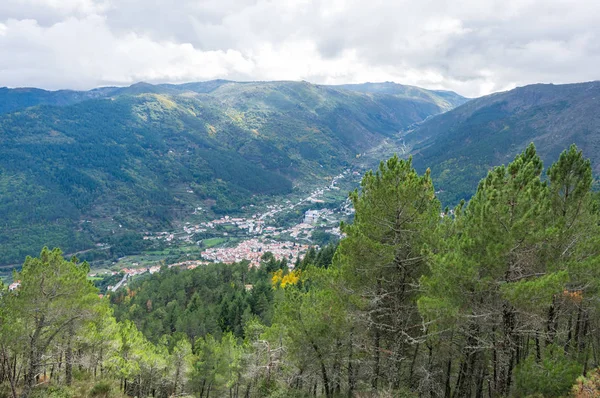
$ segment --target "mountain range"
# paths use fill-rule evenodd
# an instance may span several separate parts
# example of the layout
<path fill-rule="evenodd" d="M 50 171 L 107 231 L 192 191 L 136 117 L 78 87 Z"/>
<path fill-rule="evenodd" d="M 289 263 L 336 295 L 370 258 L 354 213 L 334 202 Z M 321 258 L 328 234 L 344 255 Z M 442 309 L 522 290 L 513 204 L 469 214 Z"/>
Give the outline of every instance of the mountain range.
<path fill-rule="evenodd" d="M 16 263 L 45 245 L 63 247 L 66 252 L 85 250 L 100 242 L 136 240 L 131 235 L 141 231 L 166 230 L 200 205 L 217 214 L 234 214 L 242 207 L 270 196 L 290 194 L 297 185 L 313 183 L 357 163 L 359 156 L 383 144 L 412 155 L 417 169 L 431 168 L 438 195 L 444 204 L 452 205 L 474 193 L 477 183 L 491 167 L 507 163 L 530 142 L 534 142 L 546 165 L 573 142 L 592 160 L 595 176 L 600 175 L 600 82 L 561 85 L 537 84 L 470 100 L 452 92 L 427 90 L 388 82 L 336 86 L 316 85 L 305 82 L 235 82 L 218 80 L 177 85 L 140 83 L 127 87 L 112 87 L 83 91 L 48 91 L 30 88 L 0 90 L 0 263 Z"/>
<path fill-rule="evenodd" d="M 25 255 L 36 253 L 44 245 L 62 247 L 67 253 L 92 248 L 94 243 L 127 239 L 126 232 L 169 229 L 173 220 L 201 205 L 217 213 L 232 213 L 264 196 L 288 194 L 298 182 L 318 180 L 351 165 L 358 155 L 387 140 L 395 140 L 398 132 L 463 103 L 468 100 L 452 92 L 432 91 L 390 83 L 337 86 L 314 85 L 304 82 L 261 82 L 241 83 L 220 80 L 179 85 L 138 83 L 129 87 L 101 88 L 83 92 L 66 90 L 53 92 L 32 88 L 0 89 L 0 261 L 7 263 L 22 261 Z"/>

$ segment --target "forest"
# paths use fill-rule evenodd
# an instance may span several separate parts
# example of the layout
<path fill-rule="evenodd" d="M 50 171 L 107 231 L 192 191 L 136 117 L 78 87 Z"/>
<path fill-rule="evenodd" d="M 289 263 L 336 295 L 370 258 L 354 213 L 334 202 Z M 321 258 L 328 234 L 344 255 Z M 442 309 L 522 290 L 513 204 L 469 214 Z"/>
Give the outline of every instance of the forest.
<path fill-rule="evenodd" d="M 110 249 L 94 252 L 95 256 L 110 259 L 139 253 L 146 242 L 123 238 L 146 232 L 163 232 L 187 220 L 199 206 L 214 216 L 244 214 L 244 206 L 272 201 L 272 196 L 283 196 L 321 184 L 323 179 L 357 163 L 356 155 L 372 148 L 402 129 L 465 102 L 465 98 L 453 93 L 440 93 L 392 84 L 378 89 L 394 92 L 365 92 L 298 82 L 270 82 L 242 83 L 214 81 L 181 85 L 161 85 L 139 84 L 123 88 L 105 88 L 85 92 L 0 89 L 0 266 L 15 266 L 28 255 L 37 255 L 42 246 L 59 247 L 66 253 L 78 253 L 94 248 L 97 243 L 110 245 Z"/>
<path fill-rule="evenodd" d="M 177 396 L 246 398 L 257 397 L 600 397 L 600 198 L 594 189 L 591 163 L 575 145 L 564 151 L 546 170 L 532 143 L 509 164 L 491 169 L 468 202 L 462 201 L 454 208 L 441 208 L 429 170 L 420 175 L 409 160 L 394 156 L 363 176 L 360 188 L 349 194 L 356 211 L 353 222 L 340 225 L 345 236 L 339 243 L 311 251 L 292 265 L 265 252 L 259 268 L 249 268 L 247 263 L 206 265 L 192 270 L 168 269 L 139 279 L 104 298 L 86 277 L 90 265 L 75 258 L 65 259 L 60 249 L 43 249 L 38 257 L 28 257 L 14 277 L 21 285 L 10 292 L 6 286 L 0 288 L 0 397 L 173 397 Z"/>

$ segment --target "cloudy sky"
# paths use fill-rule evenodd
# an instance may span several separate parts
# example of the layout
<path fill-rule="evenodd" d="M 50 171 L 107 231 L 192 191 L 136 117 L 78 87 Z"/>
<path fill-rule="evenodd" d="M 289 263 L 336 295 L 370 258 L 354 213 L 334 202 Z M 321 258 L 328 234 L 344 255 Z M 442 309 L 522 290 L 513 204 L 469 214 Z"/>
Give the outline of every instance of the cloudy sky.
<path fill-rule="evenodd" d="M 0 86 L 86 89 L 107 85 L 127 85 L 138 81 L 157 82 L 186 82 L 221 78 L 237 80 L 301 80 L 330 84 L 376 81 L 392 81 L 430 88 L 454 90 L 466 96 L 476 96 L 535 82 L 565 83 L 600 79 L 600 1 L 594 0 L 289 0 L 0 0 Z"/>

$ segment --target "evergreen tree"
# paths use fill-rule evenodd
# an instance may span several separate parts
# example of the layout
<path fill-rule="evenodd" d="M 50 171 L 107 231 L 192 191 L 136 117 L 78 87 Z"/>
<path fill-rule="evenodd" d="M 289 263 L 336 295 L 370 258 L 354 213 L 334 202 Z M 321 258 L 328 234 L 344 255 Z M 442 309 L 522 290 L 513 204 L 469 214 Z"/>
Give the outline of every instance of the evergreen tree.
<path fill-rule="evenodd" d="M 492 395 L 506 396 L 514 390 L 514 376 L 521 382 L 528 366 L 517 366 L 532 357 L 539 362 L 547 353 L 553 353 L 547 364 L 558 367 L 571 361 L 565 353 L 550 349 L 559 334 L 563 345 L 571 326 L 565 327 L 564 311 L 570 312 L 573 299 L 578 300 L 580 289 L 574 277 L 584 267 L 587 271 L 587 286 L 595 285 L 595 279 L 585 265 L 597 260 L 597 250 L 589 250 L 597 240 L 597 221 L 593 220 L 589 204 L 591 177 L 589 165 L 575 147 L 564 153 L 556 164 L 548 170 L 550 185 L 541 180 L 542 164 L 532 144 L 509 165 L 494 168 L 480 184 L 477 192 L 464 210 L 458 208 L 453 220 L 442 225 L 449 237 L 448 243 L 439 245 L 432 257 L 431 275 L 421 278 L 425 293 L 419 301 L 421 311 L 433 325 L 430 342 L 446 359 L 433 365 L 429 372 L 441 371 L 444 375 L 430 388 L 461 396 L 481 395 L 485 389 Z M 581 322 L 580 335 L 585 327 Z"/>
<path fill-rule="evenodd" d="M 421 324 L 416 306 L 418 294 L 418 280 L 427 270 L 426 246 L 433 239 L 440 219 L 440 205 L 435 196 L 429 170 L 423 175 L 419 175 L 412 166 L 412 159 L 402 160 L 395 156 L 381 163 L 377 172 L 367 172 L 361 183 L 361 191 L 356 190 L 350 196 L 356 212 L 353 224 L 342 224 L 342 230 L 348 236 L 340 242 L 334 263 L 341 267 L 344 283 L 356 308 L 356 319 L 370 335 L 369 350 L 372 388 L 376 390 L 385 382 L 395 388 L 410 384 L 422 332 Z M 404 358 L 414 358 L 407 362 Z"/>
<path fill-rule="evenodd" d="M 45 367 L 49 351 L 55 341 L 62 337 L 68 341 L 65 351 L 66 379 L 68 385 L 71 380 L 72 364 L 72 339 L 85 324 L 96 317 L 100 307 L 97 289 L 86 279 L 89 268 L 88 263 L 80 263 L 74 258 L 67 262 L 59 249 L 50 250 L 44 247 L 38 258 L 28 257 L 23 265 L 22 270 L 14 275 L 14 279 L 21 281 L 20 288 L 5 298 L 5 309 L 7 318 L 15 321 L 1 334 L 5 344 L 22 349 L 26 354 L 25 387 L 22 396 L 28 396 Z"/>

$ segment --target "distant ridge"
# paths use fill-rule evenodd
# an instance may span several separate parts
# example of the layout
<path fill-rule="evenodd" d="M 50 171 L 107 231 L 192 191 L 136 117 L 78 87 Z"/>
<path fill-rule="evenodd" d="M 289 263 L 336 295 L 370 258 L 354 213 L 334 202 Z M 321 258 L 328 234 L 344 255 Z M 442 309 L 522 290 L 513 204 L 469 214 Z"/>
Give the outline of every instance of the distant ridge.
<path fill-rule="evenodd" d="M 530 142 L 534 142 L 547 167 L 560 153 L 574 142 L 591 159 L 595 175 L 600 176 L 600 81 L 560 85 L 546 84 L 534 84 L 474 99 L 448 112 L 431 118 L 403 137 L 411 145 L 416 164 L 423 168 L 431 167 L 437 189 L 441 189 L 440 197 L 448 203 L 454 203 L 474 192 L 478 182 L 492 166 L 506 164 Z"/>
<path fill-rule="evenodd" d="M 359 84 L 350 84 L 335 86 L 339 88 L 361 92 L 368 93 L 387 94 L 411 98 L 421 98 L 428 101 L 433 101 L 446 110 L 452 109 L 468 101 L 468 99 L 452 91 L 438 90 L 427 90 L 419 87 L 399 84 L 391 82 L 373 83 L 368 83 Z"/>
<path fill-rule="evenodd" d="M 218 79 L 209 81 L 177 84 L 155 84 L 140 82 L 124 87 L 101 87 L 86 91 L 68 90 L 62 90 L 52 91 L 28 87 L 10 89 L 5 87 L 0 88 L 0 113 L 6 113 L 38 105 L 48 105 L 65 106 L 91 99 L 104 98 L 125 95 L 134 95 L 154 93 L 159 94 L 177 95 L 191 92 L 201 94 L 211 93 L 223 85 L 230 84 L 238 86 L 249 85 L 311 83 L 290 81 L 256 82 L 240 82 Z M 451 91 L 435 90 L 428 90 L 413 86 L 403 85 L 391 82 L 372 83 L 325 86 L 340 89 L 366 93 L 387 94 L 416 100 L 421 99 L 428 101 L 432 101 L 445 110 L 451 109 L 469 100 Z"/>

